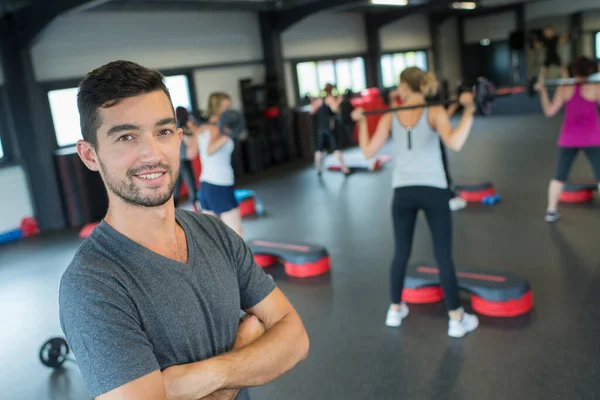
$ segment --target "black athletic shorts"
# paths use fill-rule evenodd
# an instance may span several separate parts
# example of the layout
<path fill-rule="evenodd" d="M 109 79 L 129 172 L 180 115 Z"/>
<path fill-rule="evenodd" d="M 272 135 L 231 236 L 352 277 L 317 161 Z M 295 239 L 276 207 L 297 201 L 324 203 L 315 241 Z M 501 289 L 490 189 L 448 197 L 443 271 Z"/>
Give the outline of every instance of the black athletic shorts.
<path fill-rule="evenodd" d="M 545 59 L 544 64 L 545 67 L 549 67 L 551 65 L 555 65 L 559 67 L 563 66 L 562 65 L 561 60 L 558 54 L 547 54 Z"/>
<path fill-rule="evenodd" d="M 559 152 L 556 170 L 555 179 L 564 183 L 567 180 L 571 167 L 576 156 L 580 150 L 585 152 L 586 156 L 592 167 L 596 180 L 600 183 L 600 147 L 591 147 L 577 148 L 559 147 Z"/>
<path fill-rule="evenodd" d="M 322 151 L 326 148 L 329 148 L 330 151 L 334 151 L 338 150 L 337 142 L 336 142 L 334 133 L 330 130 L 319 130 L 317 134 L 317 140 L 316 151 Z M 325 143 L 327 140 L 327 146 Z"/>

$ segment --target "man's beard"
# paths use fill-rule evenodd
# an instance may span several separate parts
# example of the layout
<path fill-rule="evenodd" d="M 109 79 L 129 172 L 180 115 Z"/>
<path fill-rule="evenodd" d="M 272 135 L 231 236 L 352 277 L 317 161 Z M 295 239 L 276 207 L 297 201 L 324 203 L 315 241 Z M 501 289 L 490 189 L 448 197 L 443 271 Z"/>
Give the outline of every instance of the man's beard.
<path fill-rule="evenodd" d="M 172 197 L 176 183 L 176 181 L 173 177 L 172 170 L 168 165 L 160 163 L 155 165 L 150 165 L 139 168 L 131 169 L 127 172 L 127 180 L 120 180 L 109 174 L 100 159 L 99 162 L 103 172 L 102 176 L 108 190 L 115 194 L 125 202 L 134 206 L 149 207 L 155 207 L 163 205 Z M 163 188 L 156 188 L 156 193 L 147 195 L 142 195 L 140 188 L 134 183 L 134 176 L 153 169 L 162 169 L 169 178 L 167 191 L 161 193 Z"/>

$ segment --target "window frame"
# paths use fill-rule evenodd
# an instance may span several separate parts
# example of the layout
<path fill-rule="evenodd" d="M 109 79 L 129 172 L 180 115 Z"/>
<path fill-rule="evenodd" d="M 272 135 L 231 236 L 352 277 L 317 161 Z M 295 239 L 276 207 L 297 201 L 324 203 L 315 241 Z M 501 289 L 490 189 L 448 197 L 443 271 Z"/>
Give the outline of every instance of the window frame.
<path fill-rule="evenodd" d="M 39 82 L 44 94 L 48 112 L 50 115 L 50 121 L 53 121 L 49 97 L 48 95 L 50 91 L 68 89 L 77 87 L 83 78 L 84 77 L 78 79 L 74 78 L 54 81 Z M 198 105 L 196 91 L 196 87 L 194 79 L 194 70 L 203 68 L 201 67 L 191 69 L 187 68 L 167 69 L 159 70 L 163 76 L 167 77 L 171 76 L 184 75 L 187 77 L 191 103 L 193 110 L 198 110 Z M 75 146 L 75 143 L 68 145 L 59 146 L 56 132 L 53 123 L 50 128 L 52 133 L 53 143 L 55 150 L 70 148 Z"/>
<path fill-rule="evenodd" d="M 391 88 L 387 87 L 383 84 L 383 69 L 381 64 L 383 57 L 391 55 L 408 53 L 413 52 L 425 52 L 426 67 L 428 72 L 431 67 L 431 56 L 432 48 L 412 48 L 410 49 L 387 50 L 381 53 L 378 65 L 380 71 L 381 81 L 381 85 L 385 88 Z M 395 86 L 390 87 L 396 87 Z"/>
<path fill-rule="evenodd" d="M 6 96 L 5 90 L 3 85 L 0 85 L 0 138 L 2 147 L 3 155 L 0 159 L 0 169 L 12 167 L 19 165 L 15 144 L 14 135 L 9 122 L 10 113 L 7 107 Z"/>
<path fill-rule="evenodd" d="M 368 55 L 365 53 L 352 53 L 350 54 L 340 54 L 324 56 L 309 57 L 286 59 L 285 61 L 290 63 L 292 67 L 292 78 L 294 81 L 293 89 L 297 104 L 301 104 L 303 99 L 300 94 L 300 84 L 298 78 L 297 65 L 302 63 L 309 62 L 334 61 L 334 73 L 337 81 L 337 72 L 335 66 L 335 61 L 340 60 L 347 59 L 362 58 L 365 67 L 364 70 L 364 74 L 365 86 L 368 87 L 367 82 L 367 61 Z"/>

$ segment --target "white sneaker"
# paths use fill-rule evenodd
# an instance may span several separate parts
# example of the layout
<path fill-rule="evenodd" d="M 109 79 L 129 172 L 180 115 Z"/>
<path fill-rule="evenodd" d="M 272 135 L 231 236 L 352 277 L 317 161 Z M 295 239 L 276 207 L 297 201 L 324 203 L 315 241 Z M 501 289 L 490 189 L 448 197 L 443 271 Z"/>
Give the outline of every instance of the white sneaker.
<path fill-rule="evenodd" d="M 560 214 L 556 211 L 546 211 L 545 218 L 546 221 L 549 222 L 553 222 L 557 221 L 560 217 Z"/>
<path fill-rule="evenodd" d="M 451 320 L 449 322 L 448 336 L 458 338 L 462 337 L 466 334 L 474 330 L 478 327 L 479 321 L 477 317 L 473 315 L 467 313 L 463 313 L 463 317 L 461 321 Z"/>
<path fill-rule="evenodd" d="M 449 206 L 451 210 L 452 211 L 456 211 L 465 208 L 467 205 L 467 201 L 462 198 L 457 196 L 449 200 Z"/>
<path fill-rule="evenodd" d="M 390 308 L 387 313 L 386 321 L 386 325 L 390 327 L 397 327 L 401 325 L 403 319 L 409 314 L 409 310 L 406 304 L 403 302 L 401 305 L 400 310 L 397 310 Z"/>

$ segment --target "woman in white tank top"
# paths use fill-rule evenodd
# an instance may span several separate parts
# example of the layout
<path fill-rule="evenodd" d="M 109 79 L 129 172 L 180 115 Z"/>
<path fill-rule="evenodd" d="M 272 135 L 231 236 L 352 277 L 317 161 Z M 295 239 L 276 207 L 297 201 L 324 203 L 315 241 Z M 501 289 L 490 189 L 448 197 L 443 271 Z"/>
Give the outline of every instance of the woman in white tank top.
<path fill-rule="evenodd" d="M 353 119 L 359 122 L 359 144 L 366 158 L 371 158 L 384 146 L 392 132 L 396 154 L 392 184 L 394 195 L 392 208 L 395 242 L 395 252 L 391 270 L 391 304 L 387 312 L 386 325 L 394 327 L 400 326 L 402 319 L 408 315 L 408 308 L 402 299 L 405 274 L 411 250 L 417 214 L 422 209 L 425 213 L 433 240 L 434 251 L 449 318 L 448 336 L 461 337 L 478 327 L 478 320 L 476 316 L 465 313 L 460 302 L 452 252 L 451 210 L 448 203 L 451 196 L 440 141 L 440 137 L 448 148 L 460 151 L 468 136 L 473 122 L 474 106 L 472 93 L 463 93 L 459 99 L 465 110 L 458 126 L 453 129 L 445 109 L 439 105 L 387 113 L 381 117 L 374 135 L 370 138 L 363 108 L 356 109 L 352 114 Z M 438 82 L 434 74 L 425 72 L 416 67 L 409 67 L 401 73 L 397 92 L 404 106 L 425 104 L 427 96 L 437 93 Z"/>
<path fill-rule="evenodd" d="M 216 125 L 222 113 L 231 108 L 231 98 L 227 93 L 216 92 L 209 95 L 208 112 L 209 119 L 207 124 L 201 125 L 196 129 L 197 145 L 193 149 L 200 154 L 201 169 L 199 199 L 203 211 L 218 215 L 228 226 L 242 236 L 242 227 L 241 216 L 234 190 L 234 174 L 231 158 L 235 145 L 232 139 L 220 131 Z"/>

